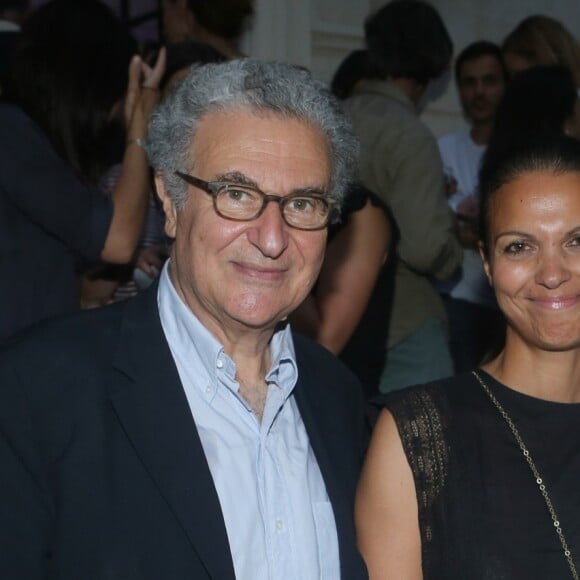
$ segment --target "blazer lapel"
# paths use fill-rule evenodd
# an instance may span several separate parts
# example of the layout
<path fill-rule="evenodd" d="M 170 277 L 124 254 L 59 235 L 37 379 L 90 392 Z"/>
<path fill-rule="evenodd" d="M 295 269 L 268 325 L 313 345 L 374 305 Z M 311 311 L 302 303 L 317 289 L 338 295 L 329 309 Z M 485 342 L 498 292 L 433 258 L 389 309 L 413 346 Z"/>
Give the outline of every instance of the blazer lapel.
<path fill-rule="evenodd" d="M 298 382 L 294 391 L 297 403 L 322 475 L 334 513 L 339 545 L 341 573 L 341 578 L 366 578 L 365 569 L 361 558 L 356 549 L 353 515 L 353 494 L 349 493 L 347 480 L 353 475 L 345 473 L 342 459 L 344 451 L 354 443 L 346 439 L 334 415 L 335 410 L 332 403 L 333 394 L 333 385 L 329 385 L 323 369 L 305 357 L 300 357 L 300 347 L 295 342 L 300 369 Z"/>
<path fill-rule="evenodd" d="M 224 522 L 219 501 L 196 427 L 159 319 L 157 304 L 157 283 L 150 289 L 127 304 L 121 328 L 119 345 L 113 365 L 122 373 L 118 388 L 110 395 L 116 412 L 144 465 L 187 535 L 211 578 L 235 580 L 234 571 Z"/>
<path fill-rule="evenodd" d="M 320 468 L 327 490 L 330 499 L 336 512 L 336 503 L 342 503 L 344 496 L 343 490 L 340 485 L 340 476 L 334 464 L 333 457 L 337 458 L 341 453 L 330 453 L 330 447 L 337 444 L 336 434 L 328 423 L 327 415 L 329 411 L 328 407 L 320 393 L 320 384 L 315 381 L 313 376 L 301 368 L 298 382 L 295 389 L 295 395 L 302 419 L 306 428 L 310 442 Z"/>

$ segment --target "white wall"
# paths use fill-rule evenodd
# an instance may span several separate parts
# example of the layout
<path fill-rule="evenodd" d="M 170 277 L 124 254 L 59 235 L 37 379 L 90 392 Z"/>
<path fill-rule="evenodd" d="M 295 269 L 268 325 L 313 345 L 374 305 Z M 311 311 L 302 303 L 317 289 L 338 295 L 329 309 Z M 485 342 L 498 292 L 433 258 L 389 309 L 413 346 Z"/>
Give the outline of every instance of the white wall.
<path fill-rule="evenodd" d="M 256 16 L 251 30 L 243 40 L 242 47 L 248 54 L 261 58 L 283 59 L 310 68 L 315 76 L 325 81 L 329 81 L 337 65 L 347 53 L 363 44 L 362 22 L 369 10 L 369 3 L 363 0 L 256 0 Z"/>

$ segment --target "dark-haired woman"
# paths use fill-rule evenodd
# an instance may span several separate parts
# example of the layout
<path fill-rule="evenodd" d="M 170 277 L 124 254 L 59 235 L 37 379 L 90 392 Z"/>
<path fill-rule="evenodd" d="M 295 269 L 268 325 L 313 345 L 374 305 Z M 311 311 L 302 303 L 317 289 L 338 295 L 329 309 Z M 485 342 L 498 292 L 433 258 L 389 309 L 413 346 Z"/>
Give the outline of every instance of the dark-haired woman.
<path fill-rule="evenodd" d="M 96 0 L 55 0 L 42 6 L 26 21 L 16 47 L 6 94 L 13 102 L 0 105 L 0 263 L 0 300 L 3 312 L 0 318 L 0 341 L 36 321 L 79 308 L 78 273 L 88 264 L 100 260 L 113 263 L 125 263 L 131 260 L 140 235 L 149 192 L 149 175 L 146 155 L 140 144 L 146 133 L 149 116 L 158 99 L 157 86 L 163 72 L 163 56 L 152 70 L 134 55 L 135 44 L 107 6 Z M 106 169 L 117 160 L 122 161 L 121 173 L 110 199 L 104 197 L 97 184 Z"/>
<path fill-rule="evenodd" d="M 372 579 L 410 579 L 528 580 L 577 578 L 580 567 L 580 304 L 580 143 L 565 136 L 535 140 L 506 154 L 481 181 L 483 229 L 481 248 L 485 270 L 507 322 L 505 345 L 497 357 L 471 373 L 416 387 L 384 397 L 358 492 L 356 512 L 359 545 Z"/>

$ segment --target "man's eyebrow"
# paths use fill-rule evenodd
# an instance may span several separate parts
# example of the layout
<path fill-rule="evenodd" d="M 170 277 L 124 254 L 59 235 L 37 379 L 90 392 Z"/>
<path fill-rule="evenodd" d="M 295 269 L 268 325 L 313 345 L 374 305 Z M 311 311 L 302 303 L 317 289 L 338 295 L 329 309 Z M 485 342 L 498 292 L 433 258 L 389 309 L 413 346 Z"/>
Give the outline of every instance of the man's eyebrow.
<path fill-rule="evenodd" d="M 215 181 L 226 182 L 252 187 L 261 191 L 262 190 L 256 181 L 242 173 L 237 171 L 218 174 L 216 177 Z M 297 188 L 288 193 L 288 195 L 292 195 L 296 194 L 301 195 L 328 195 L 327 187 L 320 185 L 316 186 L 306 186 L 302 188 Z"/>
<path fill-rule="evenodd" d="M 311 186 L 309 187 L 299 188 L 292 191 L 291 194 L 311 195 L 315 195 L 328 196 L 329 194 L 327 188 L 318 186 Z"/>
<path fill-rule="evenodd" d="M 244 174 L 238 171 L 234 171 L 232 172 L 223 173 L 217 175 L 215 181 L 220 181 L 229 182 L 237 184 L 251 186 L 259 189 L 258 183 Z"/>

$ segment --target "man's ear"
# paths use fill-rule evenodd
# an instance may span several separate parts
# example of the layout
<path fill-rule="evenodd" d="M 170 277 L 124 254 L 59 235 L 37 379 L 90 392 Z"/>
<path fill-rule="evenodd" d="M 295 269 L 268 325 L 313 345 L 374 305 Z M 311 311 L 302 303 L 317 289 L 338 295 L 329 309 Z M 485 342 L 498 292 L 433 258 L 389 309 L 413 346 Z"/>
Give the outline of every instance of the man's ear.
<path fill-rule="evenodd" d="M 162 173 L 155 173 L 155 183 L 157 194 L 162 203 L 162 205 L 165 215 L 165 232 L 169 237 L 174 238 L 176 237 L 177 222 L 177 211 L 174 203 L 170 195 L 166 190 Z"/>

